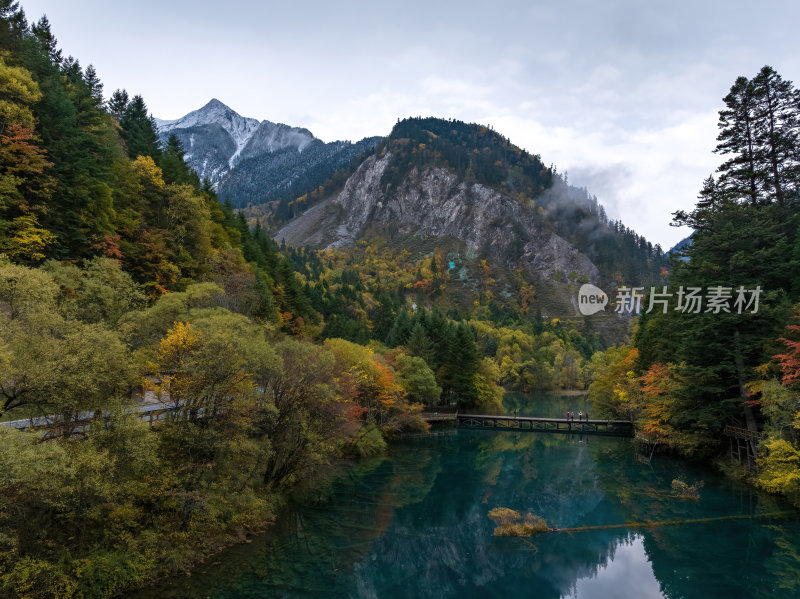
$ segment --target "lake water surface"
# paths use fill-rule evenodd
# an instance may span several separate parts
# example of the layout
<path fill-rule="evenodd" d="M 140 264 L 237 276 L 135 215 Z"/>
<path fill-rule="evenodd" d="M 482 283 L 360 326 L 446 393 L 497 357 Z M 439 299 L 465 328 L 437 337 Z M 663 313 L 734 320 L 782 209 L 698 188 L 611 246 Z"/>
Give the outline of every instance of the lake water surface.
<path fill-rule="evenodd" d="M 574 412 L 576 420 L 579 413 L 591 410 L 591 404 L 588 400 L 586 393 L 546 393 L 531 394 L 513 393 L 506 393 L 503 402 L 503 407 L 506 413 L 511 414 L 516 410 L 518 415 L 523 416 L 546 417 L 553 417 L 564 418 L 567 411 Z"/>
<path fill-rule="evenodd" d="M 628 439 L 546 433 L 456 429 L 452 435 L 402 440 L 391 445 L 387 455 L 339 467 L 327 482 L 303 493 L 297 503 L 284 510 L 271 530 L 248 544 L 228 549 L 187 578 L 176 579 L 130 597 L 137 599 L 249 599 L 272 597 L 351 597 L 410 598 L 431 597 L 652 598 L 800 597 L 800 519 L 786 504 L 721 476 L 660 456 L 650 462 L 638 456 Z M 494 523 L 486 515 L 494 506 L 533 512 L 555 527 L 577 529 L 518 538 L 493 536 Z M 699 502 L 675 498 L 670 485 L 675 478 L 702 483 Z"/>

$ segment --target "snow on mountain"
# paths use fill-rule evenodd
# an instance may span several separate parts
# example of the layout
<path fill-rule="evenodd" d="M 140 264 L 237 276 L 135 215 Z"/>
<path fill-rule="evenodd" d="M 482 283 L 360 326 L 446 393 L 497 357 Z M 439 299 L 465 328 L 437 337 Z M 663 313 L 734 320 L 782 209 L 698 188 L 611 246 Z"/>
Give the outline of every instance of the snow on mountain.
<path fill-rule="evenodd" d="M 204 106 L 178 119 L 170 120 L 155 119 L 160 141 L 164 144 L 173 133 L 182 144 L 187 164 L 197 173 L 201 180 L 207 179 L 219 193 L 236 207 L 298 197 L 321 184 L 338 170 L 350 163 L 361 152 L 373 148 L 379 138 L 370 138 L 356 143 L 344 142 L 325 143 L 317 138 L 308 129 L 243 117 L 217 99 L 213 99 Z"/>
<path fill-rule="evenodd" d="M 229 167 L 233 167 L 233 162 L 259 127 L 261 123 L 256 119 L 243 117 L 217 99 L 212 99 L 203 107 L 175 120 L 166 120 L 154 119 L 162 137 L 166 137 L 177 129 L 189 129 L 212 125 L 218 125 L 230 135 L 235 145 L 235 151 L 229 159 Z M 187 154 L 191 154 L 192 147 L 186 148 Z M 193 146 L 196 138 L 192 136 L 191 141 Z"/>
<path fill-rule="evenodd" d="M 242 159 L 268 153 L 272 153 L 291 148 L 301 152 L 316 139 L 311 132 L 303 128 L 291 127 L 284 124 L 274 123 L 265 120 L 260 125 L 257 130 L 253 132 L 247 143 L 237 155 L 241 154 Z"/>
<path fill-rule="evenodd" d="M 294 150 L 300 153 L 317 139 L 307 129 L 293 127 L 283 124 L 243 117 L 217 99 L 213 99 L 204 106 L 178 119 L 170 120 L 154 119 L 163 143 L 171 134 L 175 134 L 183 144 L 186 162 L 203 178 L 208 178 L 215 187 L 240 162 L 246 158 L 264 157 L 273 153 Z"/>

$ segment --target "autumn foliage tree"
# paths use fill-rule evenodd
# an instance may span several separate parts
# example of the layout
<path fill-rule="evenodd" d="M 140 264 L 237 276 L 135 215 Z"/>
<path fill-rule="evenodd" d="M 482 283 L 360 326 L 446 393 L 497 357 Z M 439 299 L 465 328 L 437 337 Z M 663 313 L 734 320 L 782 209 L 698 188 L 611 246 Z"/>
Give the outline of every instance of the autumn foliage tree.
<path fill-rule="evenodd" d="M 636 364 L 638 357 L 638 350 L 627 346 L 616 348 L 611 348 L 603 355 L 604 363 L 602 369 L 595 373 L 595 381 L 589 386 L 589 397 L 595 410 L 608 417 L 633 421 L 637 420 L 642 412 L 643 405 L 641 388 L 639 378 L 636 372 Z"/>
<path fill-rule="evenodd" d="M 779 354 L 775 356 L 780 365 L 782 375 L 781 380 L 782 384 L 787 387 L 795 387 L 800 386 L 800 340 L 791 338 L 792 336 L 797 337 L 800 332 L 800 325 L 792 324 L 786 326 L 787 336 L 777 339 L 783 343 L 786 349 L 785 353 Z"/>
<path fill-rule="evenodd" d="M 774 364 L 764 364 L 758 370 L 762 377 L 750 383 L 749 388 L 757 396 L 765 421 L 765 437 L 760 449 L 760 468 L 757 479 L 759 485 L 767 491 L 783 494 L 796 505 L 800 506 L 800 343 L 797 339 L 800 326 L 793 323 L 787 325 L 785 335 L 777 340 L 784 346 L 785 351 L 774 356 L 774 361 L 779 368 L 780 379 L 775 374 Z"/>
<path fill-rule="evenodd" d="M 38 145 L 32 106 L 41 99 L 42 95 L 30 72 L 20 66 L 10 66 L 0 52 L 0 249 L 16 261 L 28 264 L 35 264 L 44 260 L 46 248 L 55 242 L 55 236 L 39 225 L 39 216 L 43 213 L 51 184 L 44 171 L 53 164 L 48 162 L 45 150 Z"/>

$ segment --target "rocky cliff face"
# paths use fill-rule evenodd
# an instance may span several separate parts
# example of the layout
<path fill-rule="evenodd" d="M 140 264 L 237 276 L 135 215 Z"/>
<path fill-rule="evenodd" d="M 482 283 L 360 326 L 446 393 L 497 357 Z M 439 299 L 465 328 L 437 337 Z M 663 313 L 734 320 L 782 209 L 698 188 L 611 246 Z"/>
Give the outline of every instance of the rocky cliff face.
<path fill-rule="evenodd" d="M 599 277 L 598 270 L 587 257 L 564 239 L 545 229 L 537 220 L 533 210 L 499 191 L 480 184 L 463 181 L 449 170 L 442 168 L 413 169 L 395 189 L 385 189 L 381 178 L 391 159 L 391 152 L 381 156 L 373 155 L 363 162 L 349 179 L 340 193 L 326 204 L 311 209 L 279 232 L 277 238 L 296 245 L 307 244 L 319 247 L 344 247 L 356 241 L 367 227 L 383 226 L 405 236 L 450 237 L 464 242 L 469 250 L 514 270 L 520 264 L 529 274 L 550 278 L 578 273 L 595 282 Z"/>
<path fill-rule="evenodd" d="M 231 169 L 236 158 L 248 143 L 260 126 L 259 120 L 243 117 L 218 100 L 213 99 L 203 107 L 175 120 L 164 120 L 156 119 L 160 139 L 164 144 L 171 134 L 176 135 L 181 142 L 186 153 L 185 160 L 197 173 L 201 179 L 208 179 L 215 185 Z"/>
<path fill-rule="evenodd" d="M 203 107 L 175 120 L 156 120 L 160 141 L 164 144 L 173 133 L 183 145 L 186 163 L 203 179 L 208 179 L 223 199 L 228 199 L 236 208 L 284 199 L 291 200 L 322 184 L 339 169 L 348 165 L 361 153 L 373 149 L 379 138 L 368 138 L 355 143 L 340 141 L 326 143 L 317 139 L 308 129 L 244 117 L 214 98 Z"/>
<path fill-rule="evenodd" d="M 319 142 L 310 131 L 304 128 L 293 127 L 283 124 L 263 121 L 250 137 L 240 153 L 232 159 L 232 164 L 236 164 L 237 160 L 242 160 L 254 157 L 261 157 L 266 154 L 275 153 L 283 150 L 290 149 L 300 153 L 310 144 L 315 141 Z"/>
<path fill-rule="evenodd" d="M 176 135 L 184 147 L 186 161 L 202 179 L 208 178 L 215 187 L 244 160 L 253 159 L 269 163 L 271 155 L 292 152 L 299 154 L 312 143 L 325 146 L 306 129 L 243 117 L 216 99 L 212 99 L 209 103 L 179 119 L 168 121 L 156 119 L 160 139 L 164 144 L 171 134 Z"/>

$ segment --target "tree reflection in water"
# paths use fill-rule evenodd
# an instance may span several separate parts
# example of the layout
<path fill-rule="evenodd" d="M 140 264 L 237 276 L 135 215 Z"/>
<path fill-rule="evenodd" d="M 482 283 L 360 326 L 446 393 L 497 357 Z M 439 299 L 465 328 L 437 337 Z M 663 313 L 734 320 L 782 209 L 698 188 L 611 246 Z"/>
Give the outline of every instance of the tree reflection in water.
<path fill-rule="evenodd" d="M 581 597 L 795 597 L 800 573 L 800 521 L 796 516 L 785 520 L 749 519 L 627 529 L 622 523 L 715 517 L 781 511 L 785 506 L 740 485 L 676 461 L 658 458 L 651 463 L 639 461 L 628 440 L 554 434 L 459 430 L 457 435 L 404 441 L 392 446 L 388 455 L 341 467 L 327 483 L 316 483 L 297 504 L 286 509 L 274 529 L 246 545 L 230 549 L 194 576 L 135 595 L 136 599 L 205 597 L 225 599 L 271 596 L 300 597 Z M 537 514 L 557 528 L 616 525 L 612 528 L 570 533 L 546 533 L 527 538 L 495 537 L 488 511 L 499 506 Z M 673 495 L 671 484 L 676 477 L 688 481 L 704 480 L 700 501 L 685 501 Z"/>

